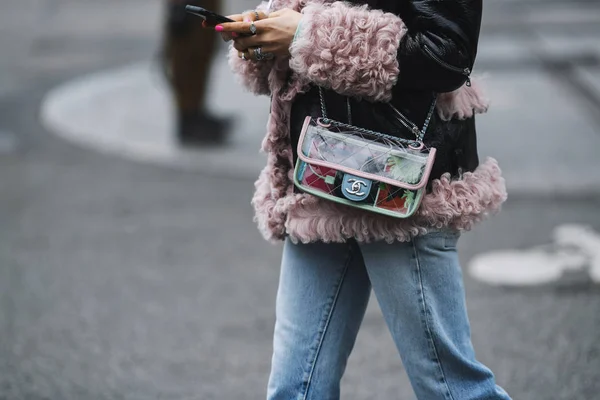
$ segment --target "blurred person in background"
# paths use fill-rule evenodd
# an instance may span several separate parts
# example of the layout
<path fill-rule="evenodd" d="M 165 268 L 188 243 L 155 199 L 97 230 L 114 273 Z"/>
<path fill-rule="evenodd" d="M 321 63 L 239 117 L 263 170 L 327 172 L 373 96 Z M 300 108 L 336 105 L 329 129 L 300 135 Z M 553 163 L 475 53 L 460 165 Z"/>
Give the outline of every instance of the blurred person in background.
<path fill-rule="evenodd" d="M 268 400 L 332 400 L 340 398 L 340 382 L 353 347 L 373 288 L 418 400 L 510 400 L 508 394 L 496 384 L 493 372 L 475 358 L 457 249 L 460 233 L 491 213 L 497 211 L 506 198 L 506 187 L 497 163 L 491 158 L 480 164 L 477 151 L 474 114 L 488 109 L 477 81 L 470 78 L 477 50 L 482 13 L 482 0 L 376 0 L 341 2 L 275 0 L 271 9 L 263 4 L 255 11 L 229 17 L 236 21 L 215 26 L 225 40 L 232 40 L 230 63 L 250 91 L 272 96 L 268 131 L 262 147 L 268 154 L 267 165 L 260 175 L 252 202 L 260 230 L 267 240 L 284 242 L 276 310 L 272 363 L 267 396 Z M 353 208 L 305 193 L 293 184 L 297 145 L 306 115 L 316 119 L 323 115 L 318 88 L 323 88 L 329 118 L 380 132 L 391 132 L 414 141 L 414 134 L 400 126 L 389 101 L 419 126 L 429 125 L 424 138 L 425 146 L 438 149 L 421 207 L 410 218 L 398 219 Z M 437 96 L 436 112 L 430 107 Z"/>
<path fill-rule="evenodd" d="M 203 29 L 201 24 L 202 20 L 186 12 L 185 5 L 190 4 L 204 7 L 217 12 L 221 9 L 221 0 L 167 0 L 166 21 L 164 31 L 162 55 L 165 68 L 172 89 L 176 110 L 176 135 L 181 146 L 223 143 L 226 136 L 228 127 L 228 121 L 211 114 L 206 107 L 207 93 L 211 63 L 217 50 L 215 35 Z"/>

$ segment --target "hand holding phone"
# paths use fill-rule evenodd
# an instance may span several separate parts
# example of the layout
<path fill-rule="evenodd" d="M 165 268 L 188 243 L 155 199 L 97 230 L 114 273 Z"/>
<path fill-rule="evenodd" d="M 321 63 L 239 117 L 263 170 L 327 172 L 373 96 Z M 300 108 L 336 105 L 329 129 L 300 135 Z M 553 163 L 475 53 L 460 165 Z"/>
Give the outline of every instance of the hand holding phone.
<path fill-rule="evenodd" d="M 202 18 L 206 21 L 206 25 L 213 26 L 220 24 L 220 23 L 235 22 L 235 21 L 224 16 L 205 9 L 201 7 L 190 5 L 186 5 L 186 11 L 194 15 L 198 16 Z"/>
<path fill-rule="evenodd" d="M 300 21 L 303 17 L 302 13 L 289 9 L 283 9 L 271 12 L 263 17 L 260 15 L 261 11 L 253 11 L 240 15 L 230 16 L 238 22 L 218 24 L 215 29 L 223 35 L 232 35 L 234 39 L 233 47 L 239 52 L 240 58 L 260 61 L 277 57 L 290 57 L 290 47 L 297 32 Z M 243 34 L 252 34 L 247 37 L 237 38 L 233 35 L 239 35 Z M 242 21 L 239 20 L 241 16 Z"/>

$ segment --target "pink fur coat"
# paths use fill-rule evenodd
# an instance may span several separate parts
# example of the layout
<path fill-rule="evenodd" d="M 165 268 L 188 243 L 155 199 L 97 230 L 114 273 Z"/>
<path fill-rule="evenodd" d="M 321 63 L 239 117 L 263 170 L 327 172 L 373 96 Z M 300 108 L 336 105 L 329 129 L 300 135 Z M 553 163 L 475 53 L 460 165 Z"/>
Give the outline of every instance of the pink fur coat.
<path fill-rule="evenodd" d="M 246 88 L 256 94 L 272 95 L 272 107 L 262 150 L 268 154 L 268 161 L 255 184 L 256 190 L 252 202 L 258 227 L 266 239 L 274 241 L 281 240 L 287 235 L 294 241 L 309 242 L 313 241 L 342 242 L 351 237 L 361 241 L 408 241 L 413 236 L 427 233 L 431 229 L 449 227 L 460 230 L 468 230 L 476 223 L 491 213 L 497 212 L 506 198 L 505 183 L 495 159 L 488 159 L 475 170 L 453 180 L 448 174 L 432 182 L 432 191 L 425 196 L 416 214 L 407 219 L 397 219 L 363 211 L 317 198 L 308 194 L 293 193 L 293 164 L 289 135 L 289 122 L 291 106 L 295 96 L 306 89 L 308 84 L 315 83 L 332 89 L 341 94 L 360 97 L 373 101 L 388 101 L 401 69 L 396 56 L 397 49 L 406 28 L 399 16 L 341 2 L 328 3 L 321 0 L 274 0 L 270 11 L 289 7 L 303 13 L 302 28 L 290 50 L 291 58 L 258 62 L 239 60 L 236 49 L 230 48 L 229 64 Z M 483 96 L 476 80 L 471 87 L 464 86 L 453 92 L 439 95 L 437 113 L 444 119 L 467 118 L 487 110 L 488 102 Z M 292 72 L 292 84 L 285 84 L 290 68 Z M 266 9 L 265 2 L 258 9 Z"/>

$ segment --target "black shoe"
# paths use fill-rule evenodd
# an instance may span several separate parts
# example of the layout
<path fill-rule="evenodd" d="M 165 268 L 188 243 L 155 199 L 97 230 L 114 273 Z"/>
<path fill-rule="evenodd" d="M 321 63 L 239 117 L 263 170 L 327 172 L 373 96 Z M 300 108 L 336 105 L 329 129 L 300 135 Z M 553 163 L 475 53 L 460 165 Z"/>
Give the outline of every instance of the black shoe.
<path fill-rule="evenodd" d="M 181 146 L 194 146 L 221 145 L 226 141 L 231 123 L 230 119 L 216 117 L 212 115 L 201 112 L 187 114 L 182 114 L 179 118 L 177 128 L 177 137 Z"/>

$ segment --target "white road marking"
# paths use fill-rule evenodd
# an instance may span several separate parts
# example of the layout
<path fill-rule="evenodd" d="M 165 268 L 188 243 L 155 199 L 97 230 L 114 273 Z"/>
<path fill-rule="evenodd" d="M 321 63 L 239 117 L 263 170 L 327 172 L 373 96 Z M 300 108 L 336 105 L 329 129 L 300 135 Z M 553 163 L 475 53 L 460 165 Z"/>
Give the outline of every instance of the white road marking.
<path fill-rule="evenodd" d="M 96 73 L 72 80 L 53 89 L 46 95 L 41 108 L 41 120 L 45 127 L 62 138 L 101 152 L 113 154 L 137 161 L 255 179 L 266 162 L 259 154 L 260 143 L 266 131 L 269 102 L 268 97 L 256 98 L 251 94 L 242 92 L 235 80 L 233 80 L 224 56 L 217 61 L 210 91 L 211 107 L 215 114 L 237 116 L 237 124 L 227 146 L 214 148 L 210 147 L 192 150 L 180 148 L 173 138 L 174 117 L 169 90 L 157 71 L 148 62 Z"/>
<path fill-rule="evenodd" d="M 468 267 L 468 271 L 474 278 L 492 285 L 519 286 L 539 285 L 553 282 L 559 280 L 567 270 L 586 270 L 594 282 L 600 283 L 600 235 L 590 227 L 581 225 L 568 224 L 556 227 L 553 233 L 554 244 L 549 246 L 542 246 L 525 250 L 518 250 L 514 249 L 485 253 L 474 257 Z"/>

